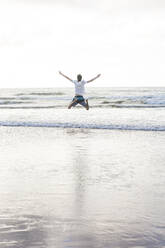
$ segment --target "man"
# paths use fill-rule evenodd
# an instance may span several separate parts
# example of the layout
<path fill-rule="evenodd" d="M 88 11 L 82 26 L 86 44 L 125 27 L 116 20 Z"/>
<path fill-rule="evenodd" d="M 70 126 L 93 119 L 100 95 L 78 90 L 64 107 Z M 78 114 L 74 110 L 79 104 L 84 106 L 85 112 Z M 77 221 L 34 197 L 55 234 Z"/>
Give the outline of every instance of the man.
<path fill-rule="evenodd" d="M 88 109 L 89 111 L 89 106 L 87 98 L 85 101 L 84 97 L 85 89 L 84 85 L 87 83 L 89 83 L 93 81 L 99 77 L 100 77 L 101 74 L 99 74 L 95 77 L 88 81 L 82 80 L 82 75 L 80 74 L 77 75 L 77 80 L 73 80 L 69 78 L 69 77 L 65 75 L 60 71 L 59 70 L 59 74 L 63 76 L 67 79 L 71 81 L 73 84 L 74 82 L 75 88 L 75 97 L 73 98 L 71 103 L 69 104 L 68 109 L 70 109 L 72 107 L 77 105 L 78 104 L 79 104 L 85 107 L 87 111 Z"/>

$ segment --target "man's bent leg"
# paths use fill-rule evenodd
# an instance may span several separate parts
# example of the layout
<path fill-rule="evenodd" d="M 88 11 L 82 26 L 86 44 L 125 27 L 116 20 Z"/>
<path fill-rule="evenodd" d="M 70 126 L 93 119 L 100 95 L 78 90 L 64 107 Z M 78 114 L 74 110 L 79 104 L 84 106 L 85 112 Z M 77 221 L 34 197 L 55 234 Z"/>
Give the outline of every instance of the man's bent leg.
<path fill-rule="evenodd" d="M 68 109 L 72 109 L 70 108 L 74 106 L 77 105 L 76 101 L 77 103 L 77 99 L 76 99 L 74 100 L 69 104 Z"/>
<path fill-rule="evenodd" d="M 89 107 L 88 100 L 85 100 L 79 103 L 79 104 L 86 108 L 86 110 L 89 110 Z"/>

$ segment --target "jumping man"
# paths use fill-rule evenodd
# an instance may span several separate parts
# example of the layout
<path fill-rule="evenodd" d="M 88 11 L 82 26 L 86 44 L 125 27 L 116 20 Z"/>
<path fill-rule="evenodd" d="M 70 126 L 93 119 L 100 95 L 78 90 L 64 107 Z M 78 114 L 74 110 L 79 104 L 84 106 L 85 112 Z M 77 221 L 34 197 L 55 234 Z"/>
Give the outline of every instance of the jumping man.
<path fill-rule="evenodd" d="M 75 96 L 72 100 L 68 107 L 69 110 L 72 107 L 78 105 L 76 104 L 80 104 L 86 108 L 86 110 L 89 110 L 88 100 L 87 99 L 85 100 L 83 96 L 85 92 L 85 87 L 83 86 L 87 83 L 89 83 L 93 81 L 99 77 L 100 77 L 101 74 L 99 74 L 95 77 L 88 81 L 82 80 L 82 75 L 80 74 L 77 75 L 77 80 L 73 80 L 69 78 L 69 77 L 65 75 L 60 71 L 59 70 L 59 74 L 63 76 L 67 79 L 71 81 L 73 84 L 74 82 L 75 88 Z"/>

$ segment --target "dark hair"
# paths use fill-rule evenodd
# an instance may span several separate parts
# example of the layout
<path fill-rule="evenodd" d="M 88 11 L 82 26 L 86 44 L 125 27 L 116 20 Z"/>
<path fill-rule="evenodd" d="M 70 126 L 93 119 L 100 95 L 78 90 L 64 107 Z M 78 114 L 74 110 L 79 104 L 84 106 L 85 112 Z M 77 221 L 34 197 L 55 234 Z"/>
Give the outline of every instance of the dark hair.
<path fill-rule="evenodd" d="M 77 75 L 77 80 L 80 81 L 82 80 L 82 75 L 80 74 Z"/>

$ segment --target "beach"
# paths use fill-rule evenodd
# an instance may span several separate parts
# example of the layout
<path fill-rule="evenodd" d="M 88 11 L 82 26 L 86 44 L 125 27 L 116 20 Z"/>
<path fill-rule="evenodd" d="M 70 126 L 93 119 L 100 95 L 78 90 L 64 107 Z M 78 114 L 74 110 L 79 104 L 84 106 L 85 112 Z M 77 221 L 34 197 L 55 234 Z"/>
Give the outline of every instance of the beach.
<path fill-rule="evenodd" d="M 124 103 L 116 103 L 117 106 L 102 107 L 103 103 L 96 107 L 98 99 L 91 100 L 91 109 L 87 111 L 81 108 L 67 110 L 68 96 L 59 100 L 61 106 L 50 107 L 50 102 L 56 99 L 45 100 L 45 96 L 52 98 L 49 94 L 50 90 L 46 91 L 43 99 L 40 93 L 35 99 L 36 103 L 26 103 L 30 100 L 24 97 L 23 103 L 17 103 L 21 93 L 16 91 L 12 92 L 16 99 L 10 99 L 8 103 L 1 103 L 0 120 L 0 207 L 0 248 L 69 248 L 73 247 L 98 248 L 165 248 L 165 239 L 164 235 L 165 225 L 165 190 L 164 185 L 165 169 L 164 165 L 165 157 L 164 153 L 165 135 L 163 95 L 163 90 L 151 99 L 151 94 L 145 93 L 149 95 L 150 103 L 139 103 L 139 98 L 144 96 L 141 92 L 129 93 L 137 99 L 128 104 L 128 92 L 124 92 L 124 97 L 117 90 L 116 94 L 118 98 L 124 98 Z M 14 98 L 9 91 L 6 97 Z"/>
<path fill-rule="evenodd" d="M 0 194 L 1 198 L 0 209 L 0 247 L 69 247 L 162 247 L 165 242 L 164 234 L 165 212 L 164 207 L 165 201 L 164 176 L 165 172 L 164 163 L 164 146 L 165 132 L 155 132 L 107 130 L 64 129 L 25 127 L 1 127 L 0 184 Z"/>

